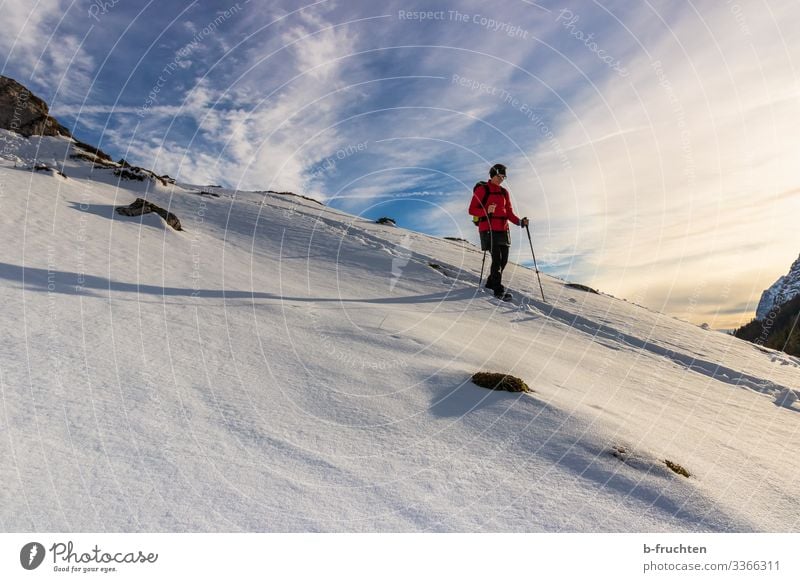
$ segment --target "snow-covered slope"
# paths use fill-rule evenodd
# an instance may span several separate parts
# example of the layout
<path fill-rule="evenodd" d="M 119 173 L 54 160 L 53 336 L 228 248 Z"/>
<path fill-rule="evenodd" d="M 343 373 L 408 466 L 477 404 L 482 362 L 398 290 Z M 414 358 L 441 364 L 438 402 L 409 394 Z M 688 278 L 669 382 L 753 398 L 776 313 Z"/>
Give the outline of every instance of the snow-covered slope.
<path fill-rule="evenodd" d="M 798 409 L 773 404 L 781 389 L 798 389 L 799 360 L 608 297 L 568 288 L 561 281 L 543 276 L 545 304 L 532 271 L 511 265 L 505 279 L 520 298 L 511 306 L 490 299 L 477 287 L 482 254 L 471 246 L 368 222 L 296 197 L 165 185 L 154 182 L 116 182 L 111 168 L 90 171 L 86 161 L 66 157 L 67 139 L 43 138 L 16 144 L 17 166 L 0 160 L 0 296 L 4 334 L 0 339 L 0 528 L 7 531 L 793 531 L 798 527 Z M 147 188 L 147 198 L 177 214 L 186 230 L 176 233 L 152 214 L 138 219 L 114 215 L 113 206 L 130 203 Z M 468 381 L 479 370 L 509 372 L 524 379 L 536 392 L 531 395 L 489 392 Z M 40 142 L 40 159 L 56 164 L 68 177 L 25 169 Z M 666 459 L 685 467 L 692 477 L 679 476 L 665 466 Z"/>
<path fill-rule="evenodd" d="M 773 308 L 786 302 L 792 299 L 800 293 L 800 256 L 791 266 L 787 275 L 781 276 L 767 289 L 763 292 L 756 311 L 756 319 L 763 321 L 768 315 Z"/>

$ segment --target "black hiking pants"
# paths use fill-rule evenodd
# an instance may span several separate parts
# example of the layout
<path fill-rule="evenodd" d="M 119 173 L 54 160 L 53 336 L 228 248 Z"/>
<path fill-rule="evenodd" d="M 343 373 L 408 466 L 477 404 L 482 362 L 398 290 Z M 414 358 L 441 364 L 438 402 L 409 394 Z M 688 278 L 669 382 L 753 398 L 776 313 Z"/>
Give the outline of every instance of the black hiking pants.
<path fill-rule="evenodd" d="M 485 286 L 490 289 L 496 292 L 502 292 L 504 289 L 502 285 L 502 273 L 508 261 L 510 248 L 509 233 L 506 231 L 488 231 L 481 234 L 482 250 L 490 250 L 492 260 L 488 278 L 487 278 Z"/>

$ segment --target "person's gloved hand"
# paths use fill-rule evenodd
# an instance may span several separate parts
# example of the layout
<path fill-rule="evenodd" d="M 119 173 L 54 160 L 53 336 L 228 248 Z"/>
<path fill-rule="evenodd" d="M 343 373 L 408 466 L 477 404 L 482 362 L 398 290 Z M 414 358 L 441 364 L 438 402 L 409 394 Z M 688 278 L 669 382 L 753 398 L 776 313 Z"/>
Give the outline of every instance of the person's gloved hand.
<path fill-rule="evenodd" d="M 488 214 L 493 214 L 495 210 L 496 206 L 496 204 L 492 204 L 488 206 L 487 211 Z"/>
<path fill-rule="evenodd" d="M 523 217 L 520 222 L 520 226 L 523 227 L 527 227 L 529 223 L 529 221 L 527 217 Z"/>

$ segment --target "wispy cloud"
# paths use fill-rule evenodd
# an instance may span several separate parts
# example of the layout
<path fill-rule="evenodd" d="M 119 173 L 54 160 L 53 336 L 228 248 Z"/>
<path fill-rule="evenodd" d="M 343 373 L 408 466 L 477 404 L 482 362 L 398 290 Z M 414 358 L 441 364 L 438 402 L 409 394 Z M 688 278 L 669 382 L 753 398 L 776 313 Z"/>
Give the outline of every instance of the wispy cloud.
<path fill-rule="evenodd" d="M 750 265 L 747 276 L 763 287 L 787 267 L 797 252 L 797 237 L 792 236 L 787 217 L 795 213 L 797 201 L 790 196 L 775 196 L 797 187 L 791 159 L 797 159 L 799 120 L 789 112 L 797 107 L 797 85 L 791 67 L 800 53 L 800 42 L 778 42 L 781 22 L 788 22 L 796 6 L 775 6 L 772 15 L 748 14 L 748 37 L 737 26 L 728 6 L 704 4 L 702 14 L 687 8 L 666 22 L 653 6 L 639 8 L 649 14 L 649 25 L 639 15 L 635 31 L 643 49 L 630 58 L 628 79 L 609 78 L 605 83 L 589 87 L 571 100 L 572 111 L 562 113 L 556 122 L 558 138 L 569 153 L 571 172 L 557 173 L 549 156 L 538 154 L 534 162 L 544 173 L 545 188 L 536 196 L 522 196 L 552 220 L 572 216 L 576 232 L 550 241 L 550 245 L 586 258 L 582 251 L 592 249 L 589 260 L 574 274 L 623 297 L 655 285 L 668 286 L 656 281 L 706 281 L 704 294 L 719 294 L 734 264 Z M 711 313 L 686 312 L 685 294 L 671 294 L 665 300 L 666 310 L 696 319 Z M 740 205 L 761 207 L 763 215 L 730 220 Z M 686 258 L 699 251 L 714 260 L 697 262 Z M 630 18 L 628 9 L 619 15 L 621 21 Z"/>
<path fill-rule="evenodd" d="M 3 33 L 0 37 L 0 54 L 3 74 L 19 77 L 19 81 L 37 87 L 51 104 L 55 98 L 69 100 L 87 94 L 96 62 L 84 45 L 86 32 L 92 27 L 86 21 L 75 17 L 75 11 L 69 11 L 70 4 L 65 0 L 40 0 L 33 3 L 22 0 L 5 0 L 0 6 L 3 16 Z"/>

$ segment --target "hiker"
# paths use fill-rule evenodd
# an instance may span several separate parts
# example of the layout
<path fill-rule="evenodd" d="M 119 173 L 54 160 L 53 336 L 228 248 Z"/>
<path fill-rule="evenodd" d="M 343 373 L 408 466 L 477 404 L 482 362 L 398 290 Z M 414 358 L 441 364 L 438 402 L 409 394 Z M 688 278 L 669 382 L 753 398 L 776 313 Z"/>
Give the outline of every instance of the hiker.
<path fill-rule="evenodd" d="M 525 228 L 528 224 L 527 217 L 521 219 L 514 213 L 508 191 L 501 186 L 506 177 L 506 166 L 496 163 L 489 171 L 490 180 L 486 182 L 478 182 L 474 188 L 469 213 L 477 220 L 483 252 L 490 251 L 492 260 L 489 275 L 484 286 L 493 291 L 496 297 L 507 299 L 511 298 L 502 284 L 502 273 L 508 261 L 511 242 L 508 221 Z"/>

